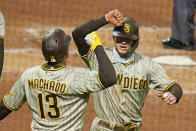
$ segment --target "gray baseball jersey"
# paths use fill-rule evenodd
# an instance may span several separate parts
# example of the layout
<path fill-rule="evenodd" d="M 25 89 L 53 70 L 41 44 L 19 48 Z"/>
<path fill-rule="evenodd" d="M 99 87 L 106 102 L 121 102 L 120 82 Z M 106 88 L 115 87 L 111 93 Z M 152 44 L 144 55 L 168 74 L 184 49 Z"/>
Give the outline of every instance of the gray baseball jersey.
<path fill-rule="evenodd" d="M 81 69 L 63 68 L 55 69 L 55 71 L 45 69 L 41 66 L 37 66 L 27 70 L 24 72 L 12 88 L 10 92 L 4 97 L 3 101 L 7 108 L 11 110 L 17 110 L 22 106 L 25 101 L 27 101 L 29 107 L 32 112 L 34 118 L 31 125 L 32 130 L 38 131 L 42 130 L 65 131 L 81 130 L 83 127 L 83 120 L 85 111 L 88 101 L 90 92 L 98 91 L 103 89 L 101 84 L 97 76 L 97 72 L 95 71 L 90 72 L 90 71 Z"/>
<path fill-rule="evenodd" d="M 1 11 L 0 12 L 0 38 L 4 38 L 5 36 L 5 24 L 4 17 Z"/>
<path fill-rule="evenodd" d="M 119 63 L 114 57 L 112 49 L 106 48 L 105 47 L 105 51 L 113 64 L 116 71 L 117 83 L 111 87 L 105 90 L 98 92 L 93 93 L 94 105 L 95 112 L 97 117 L 104 120 L 122 124 L 133 122 L 141 122 L 142 118 L 141 109 L 143 108 L 145 100 L 150 88 L 153 88 L 158 91 L 162 92 L 166 91 L 169 87 L 175 83 L 175 81 L 169 79 L 166 75 L 166 73 L 162 67 L 157 63 L 150 58 L 138 53 L 136 53 L 131 57 L 135 57 L 131 61 L 126 64 Z M 93 51 L 88 54 L 83 57 L 84 61 L 88 64 L 91 70 L 97 70 L 97 60 Z M 97 129 L 99 126 L 94 123 L 93 123 Z"/>

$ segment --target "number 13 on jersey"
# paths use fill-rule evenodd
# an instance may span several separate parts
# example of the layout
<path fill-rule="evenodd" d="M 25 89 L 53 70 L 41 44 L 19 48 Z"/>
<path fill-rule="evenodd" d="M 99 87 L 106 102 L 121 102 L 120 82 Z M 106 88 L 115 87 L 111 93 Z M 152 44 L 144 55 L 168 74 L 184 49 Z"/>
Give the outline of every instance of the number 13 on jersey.
<path fill-rule="evenodd" d="M 48 94 L 44 95 L 43 93 L 38 93 L 37 95 L 39 107 L 40 115 L 41 120 L 42 119 L 46 119 L 48 118 L 52 119 L 56 119 L 60 118 L 60 110 L 58 106 L 58 99 L 56 95 L 52 94 Z M 46 105 L 49 107 L 44 107 L 44 105 Z M 49 110 L 44 110 L 47 109 Z"/>

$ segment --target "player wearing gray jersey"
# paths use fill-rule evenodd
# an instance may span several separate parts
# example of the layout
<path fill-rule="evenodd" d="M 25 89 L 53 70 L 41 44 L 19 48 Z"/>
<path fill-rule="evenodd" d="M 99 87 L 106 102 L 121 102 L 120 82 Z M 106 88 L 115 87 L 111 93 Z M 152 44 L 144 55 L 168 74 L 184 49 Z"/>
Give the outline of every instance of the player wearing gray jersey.
<path fill-rule="evenodd" d="M 111 11 L 105 15 L 89 21 L 83 24 L 75 29 L 72 34 L 75 42 L 78 48 L 79 53 L 83 59 L 87 64 L 91 70 L 98 70 L 97 60 L 95 56 L 95 52 L 91 50 L 88 44 L 86 44 L 86 35 L 92 32 L 97 30 L 106 24 L 111 23 L 115 25 L 112 33 L 114 38 L 115 46 L 111 49 L 105 47 L 105 51 L 110 59 L 116 71 L 117 83 L 110 88 L 102 91 L 93 93 L 94 106 L 96 117 L 92 124 L 91 131 L 110 131 L 114 130 L 121 131 L 139 131 L 141 128 L 142 115 L 141 111 L 144 105 L 145 100 L 150 88 L 157 90 L 160 94 L 159 96 L 167 103 L 171 105 L 177 103 L 180 99 L 182 95 L 182 91 L 180 86 L 174 80 L 170 80 L 167 76 L 163 68 L 157 63 L 150 58 L 136 52 L 135 51 L 139 43 L 139 28 L 137 22 L 133 18 L 125 17 L 116 9 Z"/>
<path fill-rule="evenodd" d="M 98 72 L 81 69 L 76 69 L 70 68 L 65 66 L 68 55 L 68 46 L 70 42 L 70 36 L 66 35 L 61 29 L 55 28 L 48 31 L 44 36 L 42 42 L 42 51 L 45 59 L 48 63 L 28 69 L 24 72 L 14 85 L 9 93 L 5 95 L 5 96 L 0 104 L 0 120 L 6 117 L 10 112 L 18 110 L 22 106 L 24 102 L 27 102 L 29 107 L 32 112 L 33 116 L 33 120 L 31 125 L 31 129 L 35 131 L 45 130 L 58 131 L 68 131 L 83 130 L 83 122 L 85 110 L 89 99 L 89 93 L 102 90 L 116 83 L 115 71 L 109 59 L 105 53 L 101 45 L 101 41 L 97 40 L 96 39 L 95 46 L 91 42 L 90 46 L 94 46 L 94 50 L 96 54 L 98 61 L 99 68 Z"/>

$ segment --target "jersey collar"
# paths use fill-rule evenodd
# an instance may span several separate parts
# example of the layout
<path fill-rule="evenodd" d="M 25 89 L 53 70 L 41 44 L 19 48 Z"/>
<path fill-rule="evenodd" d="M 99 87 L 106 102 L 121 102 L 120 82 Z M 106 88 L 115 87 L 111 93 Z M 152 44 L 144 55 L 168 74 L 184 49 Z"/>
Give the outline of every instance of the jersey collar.
<path fill-rule="evenodd" d="M 118 61 L 118 62 L 123 64 L 126 65 L 132 64 L 134 61 L 134 54 L 127 58 L 124 58 L 120 57 L 120 56 L 116 50 L 115 46 L 114 48 L 113 46 L 113 54 L 116 61 Z"/>
<path fill-rule="evenodd" d="M 54 71 L 62 69 L 66 67 L 67 66 L 55 65 L 49 65 L 47 62 L 45 65 L 44 63 L 41 67 L 42 69 L 50 71 Z"/>

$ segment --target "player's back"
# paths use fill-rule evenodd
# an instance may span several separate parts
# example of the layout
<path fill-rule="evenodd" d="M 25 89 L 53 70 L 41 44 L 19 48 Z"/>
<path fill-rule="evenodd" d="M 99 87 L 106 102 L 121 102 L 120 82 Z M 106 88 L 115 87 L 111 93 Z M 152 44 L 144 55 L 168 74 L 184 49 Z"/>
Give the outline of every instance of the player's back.
<path fill-rule="evenodd" d="M 81 69 L 77 69 L 65 68 L 49 70 L 39 66 L 33 68 L 26 70 L 23 74 L 21 78 L 25 88 L 26 99 L 31 110 L 33 114 L 34 119 L 31 126 L 33 130 L 56 130 L 54 131 L 61 130 L 81 130 L 83 126 L 83 119 L 85 111 L 89 97 L 89 92 L 81 87 L 85 86 L 82 81 L 82 77 L 84 77 L 84 73 Z"/>

